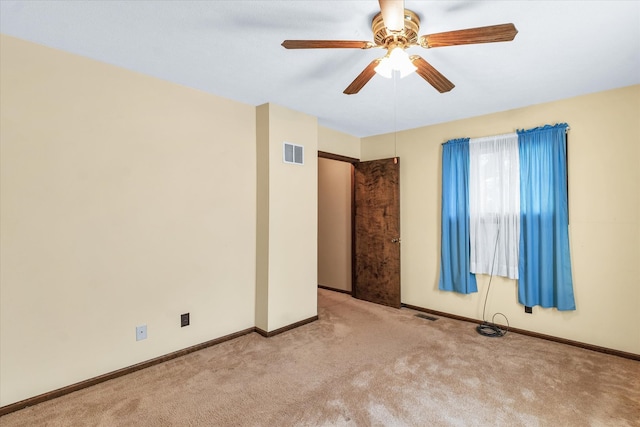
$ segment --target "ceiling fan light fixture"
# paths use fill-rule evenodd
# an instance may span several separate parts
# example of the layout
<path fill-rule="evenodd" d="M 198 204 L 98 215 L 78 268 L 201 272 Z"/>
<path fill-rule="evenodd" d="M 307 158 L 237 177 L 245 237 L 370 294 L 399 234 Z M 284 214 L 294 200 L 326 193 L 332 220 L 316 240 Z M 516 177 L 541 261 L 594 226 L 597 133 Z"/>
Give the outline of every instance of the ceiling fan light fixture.
<path fill-rule="evenodd" d="M 402 47 L 397 46 L 390 49 L 390 52 L 383 58 L 375 69 L 375 72 L 386 78 L 391 78 L 393 74 L 393 71 L 399 71 L 401 79 L 402 78 L 416 71 L 417 67 L 413 65 L 408 55 Z"/>
<path fill-rule="evenodd" d="M 403 78 L 408 75 L 416 71 L 418 67 L 414 66 L 405 50 L 400 48 L 395 48 L 390 56 L 390 60 L 392 63 L 392 68 L 400 72 L 400 77 Z"/>
<path fill-rule="evenodd" d="M 389 59 L 385 56 L 374 69 L 376 73 L 386 78 L 392 78 L 393 72 Z"/>

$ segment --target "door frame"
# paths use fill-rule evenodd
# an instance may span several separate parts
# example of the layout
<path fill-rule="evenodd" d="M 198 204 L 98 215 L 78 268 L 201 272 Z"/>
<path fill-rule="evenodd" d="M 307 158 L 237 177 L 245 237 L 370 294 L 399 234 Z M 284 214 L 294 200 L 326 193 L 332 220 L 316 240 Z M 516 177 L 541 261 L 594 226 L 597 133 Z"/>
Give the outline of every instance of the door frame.
<path fill-rule="evenodd" d="M 355 298 L 355 282 L 356 278 L 355 269 L 355 253 L 356 249 L 355 242 L 355 164 L 359 163 L 361 159 L 354 158 L 321 151 L 318 151 L 318 158 L 321 158 L 349 163 L 351 164 L 351 174 L 350 172 L 351 180 L 350 184 L 351 200 L 351 275 L 351 296 Z"/>

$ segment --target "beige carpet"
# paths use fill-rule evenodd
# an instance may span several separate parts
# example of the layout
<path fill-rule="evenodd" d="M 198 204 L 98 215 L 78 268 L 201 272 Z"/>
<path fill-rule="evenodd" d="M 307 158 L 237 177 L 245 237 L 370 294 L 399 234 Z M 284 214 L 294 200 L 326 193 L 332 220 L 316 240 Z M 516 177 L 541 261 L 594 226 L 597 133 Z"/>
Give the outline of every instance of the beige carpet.
<path fill-rule="evenodd" d="M 633 361 L 516 334 L 508 334 L 502 338 L 486 338 L 476 333 L 474 324 L 443 318 L 433 321 L 418 318 L 412 310 L 396 310 L 353 299 L 347 295 L 319 289 L 319 321 L 268 339 L 254 333 L 0 418 L 1 426 L 388 426 L 640 426 L 640 362 Z"/>

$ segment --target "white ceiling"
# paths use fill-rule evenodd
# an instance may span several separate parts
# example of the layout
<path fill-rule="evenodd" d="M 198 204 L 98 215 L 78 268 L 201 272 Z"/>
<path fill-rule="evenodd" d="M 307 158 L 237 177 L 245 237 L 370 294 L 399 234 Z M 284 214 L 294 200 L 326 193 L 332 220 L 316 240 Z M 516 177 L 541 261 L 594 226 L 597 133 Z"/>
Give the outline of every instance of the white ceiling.
<path fill-rule="evenodd" d="M 383 50 L 337 49 L 287 50 L 279 45 L 285 39 L 323 39 L 372 40 L 370 21 L 380 8 L 376 0 L 338 1 L 301 0 L 275 1 L 225 1 L 113 0 L 29 1 L 0 0 L 0 29 L 2 33 L 50 46 L 252 105 L 270 102 L 318 117 L 319 124 L 360 137 L 408 129 L 556 100 L 640 83 L 640 1 L 405 1 L 405 7 L 417 13 L 421 20 L 420 34 L 513 22 L 519 32 L 512 42 L 425 49 L 413 46 L 408 53 L 420 54 L 457 86 L 451 92 L 440 94 L 416 74 L 397 80 L 376 76 L 356 95 L 343 95 L 343 91 L 372 59 L 383 56 Z"/>

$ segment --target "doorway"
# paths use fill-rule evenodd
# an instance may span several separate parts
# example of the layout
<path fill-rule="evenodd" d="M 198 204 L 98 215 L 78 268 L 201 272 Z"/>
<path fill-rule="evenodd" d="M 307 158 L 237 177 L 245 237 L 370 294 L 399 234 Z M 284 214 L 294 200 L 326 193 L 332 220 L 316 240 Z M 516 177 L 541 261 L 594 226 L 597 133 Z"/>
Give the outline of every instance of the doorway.
<path fill-rule="evenodd" d="M 348 293 L 357 298 L 394 307 L 400 308 L 400 257 L 399 202 L 399 158 L 394 158 L 363 162 L 353 158 L 318 152 L 318 287 Z"/>
<path fill-rule="evenodd" d="M 349 161 L 324 157 L 319 152 L 318 165 L 318 283 L 319 287 L 351 294 L 352 290 L 352 284 L 353 196 L 353 164 L 351 160 L 357 162 L 357 160 L 348 158 Z"/>

